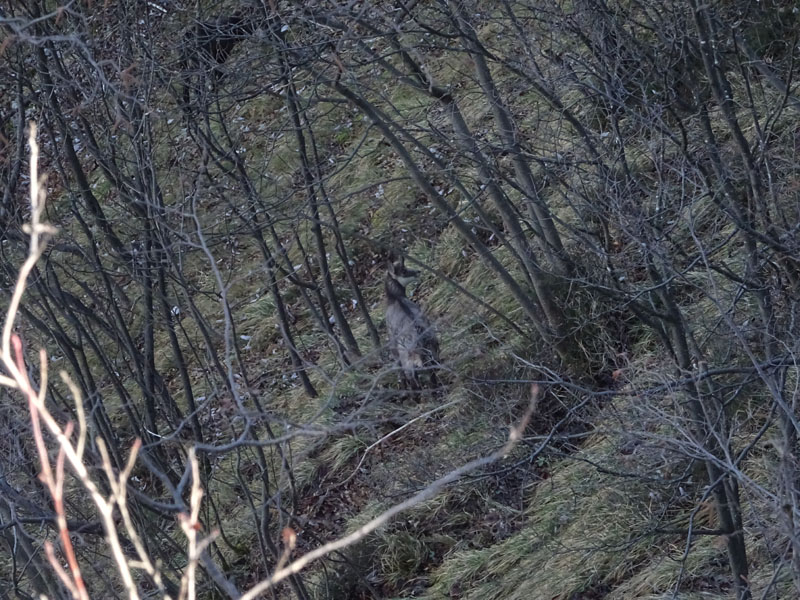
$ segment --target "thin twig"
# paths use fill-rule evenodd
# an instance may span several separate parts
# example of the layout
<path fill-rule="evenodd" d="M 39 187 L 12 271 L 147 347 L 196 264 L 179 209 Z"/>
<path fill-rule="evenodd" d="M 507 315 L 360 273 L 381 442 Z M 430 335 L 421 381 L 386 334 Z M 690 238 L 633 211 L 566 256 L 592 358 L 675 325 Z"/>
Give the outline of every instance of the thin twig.
<path fill-rule="evenodd" d="M 508 439 L 504 446 L 487 456 L 469 462 L 435 481 L 424 489 L 407 500 L 392 507 L 347 536 L 326 544 L 306 554 L 283 568 L 276 570 L 270 578 L 259 583 L 242 596 L 240 600 L 253 600 L 282 580 L 299 572 L 311 563 L 328 554 L 352 545 L 388 522 L 397 515 L 433 497 L 444 487 L 468 473 L 493 462 L 507 455 L 519 441 L 538 404 L 540 389 L 538 385 L 532 386 L 531 400 L 526 411 L 515 427 L 511 426 Z"/>

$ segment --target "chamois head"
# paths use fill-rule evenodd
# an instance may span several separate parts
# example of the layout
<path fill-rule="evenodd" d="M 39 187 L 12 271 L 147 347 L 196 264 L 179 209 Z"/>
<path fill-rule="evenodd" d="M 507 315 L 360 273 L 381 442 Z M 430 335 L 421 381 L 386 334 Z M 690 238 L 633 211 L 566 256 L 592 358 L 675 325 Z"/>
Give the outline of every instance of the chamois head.
<path fill-rule="evenodd" d="M 405 287 L 411 282 L 417 280 L 419 275 L 419 271 L 409 269 L 405 266 L 403 257 L 398 255 L 392 255 L 389 261 L 387 278 L 393 280 L 405 291 Z"/>

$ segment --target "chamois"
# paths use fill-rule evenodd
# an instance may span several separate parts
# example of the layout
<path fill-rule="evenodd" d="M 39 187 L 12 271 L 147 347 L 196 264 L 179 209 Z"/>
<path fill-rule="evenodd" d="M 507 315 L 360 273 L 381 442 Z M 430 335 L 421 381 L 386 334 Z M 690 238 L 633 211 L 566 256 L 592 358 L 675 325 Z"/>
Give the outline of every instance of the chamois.
<path fill-rule="evenodd" d="M 438 386 L 435 370 L 439 364 L 439 342 L 434 327 L 418 305 L 406 297 L 406 286 L 417 278 L 418 272 L 405 267 L 402 256 L 390 258 L 385 284 L 386 302 L 386 321 L 389 337 L 389 345 L 402 370 L 406 383 L 416 390 L 420 388 L 419 371 L 428 370 L 431 387 Z"/>

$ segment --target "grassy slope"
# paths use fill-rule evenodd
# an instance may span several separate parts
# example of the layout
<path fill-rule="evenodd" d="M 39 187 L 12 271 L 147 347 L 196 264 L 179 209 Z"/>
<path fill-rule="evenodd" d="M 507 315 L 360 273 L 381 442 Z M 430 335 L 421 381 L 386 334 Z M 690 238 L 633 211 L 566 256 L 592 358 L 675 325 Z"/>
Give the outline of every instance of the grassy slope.
<path fill-rule="evenodd" d="M 668 598 L 677 590 L 680 598 L 712 598 L 730 592 L 724 541 L 712 536 L 697 537 L 688 552 L 684 535 L 651 533 L 653 528 L 681 530 L 689 526 L 715 528 L 715 515 L 706 502 L 695 514 L 700 490 L 688 490 L 685 500 L 672 503 L 668 514 L 660 513 L 662 495 L 670 492 L 664 480 L 686 466 L 680 457 L 666 456 L 658 443 L 645 443 L 633 453 L 624 452 L 625 436 L 613 416 L 631 410 L 636 398 L 624 397 L 600 413 L 593 424 L 596 430 L 570 457 L 548 459 L 546 480 L 516 486 L 509 494 L 497 494 L 497 481 L 464 482 L 435 500 L 417 508 L 367 541 L 352 555 L 377 571 L 374 578 L 401 597 L 496 599 L 563 598 Z M 427 423 L 408 430 L 402 443 L 390 443 L 389 457 L 370 465 L 364 485 L 413 488 L 432 477 L 470 457 L 485 452 L 502 439 L 503 428 L 524 390 L 494 390 L 493 395 L 478 402 L 469 400 L 469 386 L 456 385 L 446 399 L 460 402 L 440 423 Z M 481 297 L 493 297 L 500 307 L 507 301 L 483 286 L 492 279 L 482 274 L 482 266 L 474 261 L 466 271 L 458 251 L 460 243 L 451 230 L 444 230 L 430 249 L 411 245 L 411 253 L 456 276 L 465 287 Z M 484 331 L 466 338 L 460 333 L 471 331 L 468 315 L 453 309 L 452 292 L 445 284 L 428 281 L 421 288 L 430 290 L 424 302 L 435 314 L 446 313 L 445 319 L 460 332 L 443 342 L 449 357 L 462 356 L 462 349 L 485 342 Z M 507 358 L 515 343 L 505 331 L 504 344 L 487 363 L 485 355 L 452 363 L 457 374 L 487 375 L 494 367 L 508 375 L 524 376 Z M 639 353 L 630 366 L 630 391 L 646 384 L 669 360 L 656 353 L 646 334 L 640 340 Z M 774 571 L 767 542 L 756 534 L 749 538 L 753 590 L 756 597 L 769 585 Z M 769 468 L 770 456 L 756 451 L 742 470 L 755 479 Z M 389 193 L 382 211 L 405 223 L 404 199 Z M 348 524 L 351 529 L 390 503 L 372 499 Z M 486 113 L 479 101 L 464 100 L 464 113 L 477 123 Z M 516 108 L 520 114 L 542 109 L 534 98 L 522 96 Z M 787 598 L 792 588 L 787 573 L 782 574 L 773 592 Z M 643 480 L 616 476 L 608 471 L 640 474 Z M 745 514 L 756 514 L 760 508 L 744 501 Z M 698 302 L 697 313 L 714 308 Z M 396 485 L 405 476 L 412 485 Z M 412 237 L 419 224 L 408 224 Z M 421 442 L 430 439 L 440 440 L 436 445 Z M 453 64 L 442 72 L 457 72 Z"/>
<path fill-rule="evenodd" d="M 596 417 L 595 432 L 569 457 L 548 456 L 540 483 L 534 471 L 528 481 L 504 481 L 502 476 L 460 483 L 424 505 L 414 509 L 346 554 L 380 593 L 401 597 L 498 599 L 557 598 L 662 598 L 679 589 L 681 598 L 717 597 L 728 579 L 724 549 L 714 537 L 699 537 L 685 557 L 683 537 L 647 534 L 651 526 L 685 528 L 695 498 L 687 498 L 682 511 L 656 515 L 661 483 L 616 477 L 595 467 L 643 474 L 681 467 L 678 459 L 666 460 L 654 443 L 629 456 L 620 452 L 625 437 L 612 422 L 616 411 L 626 411 L 625 398 Z M 454 383 L 444 398 L 425 398 L 419 406 L 378 403 L 367 412 L 377 420 L 407 418 L 441 404 L 449 404 L 439 416 L 417 422 L 365 454 L 365 449 L 393 428 L 389 426 L 332 436 L 323 442 L 300 443 L 296 449 L 296 478 L 302 492 L 314 497 L 314 490 L 333 486 L 328 498 L 306 501 L 307 535 L 327 537 L 348 531 L 448 470 L 501 444 L 507 425 L 525 401 L 525 386 L 481 388 L 467 382 L 469 377 L 499 376 L 525 379 L 525 368 L 507 358 L 513 351 L 536 361 L 529 348 L 522 348 L 500 321 L 479 313 L 468 301 L 457 300 L 451 285 L 426 276 L 416 297 L 446 325 L 442 348 Z M 340 211 L 345 229 L 384 243 L 399 242 L 390 229 L 393 224 L 408 231 L 401 240 L 411 255 L 446 273 L 479 297 L 494 297 L 494 305 L 510 314 L 515 303 L 494 286 L 483 265 L 462 255 L 463 244 L 451 228 L 429 225 L 437 216 L 429 205 L 420 206 L 400 164 L 376 137 L 343 115 L 332 113 L 324 151 L 336 161 L 356 152 L 328 184 L 343 201 Z M 318 402 L 309 403 L 296 387 L 274 398 L 297 421 L 317 414 L 317 424 L 336 422 L 368 374 L 356 372 L 337 382 Z M 271 352 L 277 342 L 270 298 L 245 278 L 232 292 L 237 299 L 256 298 L 244 311 L 239 329 L 252 335 L 252 356 Z M 358 581 L 345 574 L 323 582 L 321 569 L 311 568 L 312 587 L 320 597 L 354 597 L 362 591 Z M 667 360 L 655 353 L 645 337 L 630 370 L 644 377 L 629 384 L 633 390 Z M 751 547 L 756 594 L 772 573 L 766 550 L 756 542 Z M 360 277 L 374 314 L 380 313 L 381 269 L 379 264 Z M 416 98 L 400 87 L 392 101 L 409 118 L 422 117 Z M 230 527 L 246 542 L 250 526 L 246 509 L 231 512 Z M 464 112 L 472 122 L 481 122 L 488 109 L 464 93 Z M 521 113 L 543 110 L 534 96 L 522 94 L 516 107 Z M 322 341 L 310 324 L 301 330 L 302 343 L 311 348 Z M 694 525 L 714 528 L 713 511 L 701 512 Z M 277 171 L 288 175 L 294 168 L 286 150 Z M 358 342 L 367 345 L 366 331 L 353 313 Z M 254 109 L 248 117 L 282 119 L 280 114 Z M 440 65 L 441 73 L 455 73 L 462 65 Z M 487 329 L 502 344 L 487 342 Z M 333 368 L 333 357 L 321 358 L 322 364 Z M 243 144 L 254 142 L 254 137 L 242 135 Z M 760 463 L 755 457 L 747 468 L 756 469 Z"/>
<path fill-rule="evenodd" d="M 700 537 L 684 560 L 682 536 L 646 535 L 649 526 L 685 528 L 695 498 L 687 499 L 684 510 L 667 515 L 654 514 L 661 485 L 605 474 L 595 466 L 642 474 L 682 468 L 678 460 L 665 459 L 655 443 L 629 455 L 619 451 L 626 441 L 613 416 L 631 408 L 624 397 L 597 415 L 592 433 L 571 456 L 545 455 L 525 480 L 511 480 L 501 474 L 463 482 L 408 513 L 346 554 L 383 594 L 401 597 L 498 599 L 557 598 L 662 598 L 678 585 L 682 598 L 714 598 L 727 574 L 723 549 L 713 537 Z M 415 296 L 443 323 L 443 353 L 453 381 L 445 397 L 423 399 L 421 403 L 366 402 L 367 414 L 379 422 L 407 418 L 445 404 L 438 416 L 418 421 L 365 454 L 365 449 L 394 428 L 386 424 L 295 445 L 295 476 L 308 520 L 305 535 L 325 538 L 345 532 L 454 467 L 494 449 L 503 442 L 507 427 L 527 399 L 525 385 L 482 386 L 470 381 L 471 376 L 525 379 L 531 373 L 513 354 L 535 362 L 540 353 L 524 345 L 504 323 L 456 295 L 451 285 L 426 275 Z M 410 255 L 438 269 L 507 314 L 513 315 L 515 302 L 502 294 L 481 263 L 464 254 L 462 241 L 429 206 L 417 203 L 417 194 L 398 161 L 362 124 L 337 111 L 322 130 L 323 152 L 338 162 L 355 153 L 328 184 L 340 199 L 344 230 L 385 243 L 402 241 L 392 237 L 392 224 L 408 231 L 403 240 Z M 245 358 L 252 369 L 276 374 L 263 391 L 286 417 L 299 423 L 314 414 L 316 424 L 335 423 L 361 399 L 360 390 L 380 362 L 376 358 L 328 387 L 318 374 L 313 379 L 325 393 L 314 403 L 278 374 L 286 368 L 257 252 L 245 243 L 226 267 L 236 274 L 229 291 L 231 303 L 238 305 L 236 329 L 251 337 Z M 252 102 L 242 108 L 241 141 L 255 165 L 268 156 L 278 195 L 282 192 L 281 177 L 289 177 L 296 167 L 290 143 L 280 138 L 267 141 L 256 123 L 280 123 L 285 117 L 279 104 Z M 221 483 L 247 468 L 232 456 L 218 466 L 217 508 L 225 515 L 226 534 L 240 552 L 224 549 L 231 561 L 250 553 L 254 539 L 249 507 Z M 665 361 L 643 335 L 631 368 L 629 391 L 643 385 Z M 359 277 L 374 315 L 380 315 L 382 269 L 378 263 L 363 270 Z M 334 587 L 323 593 L 321 568 L 310 569 L 320 597 L 344 598 L 360 592 L 359 582 L 334 576 Z M 756 540 L 751 549 L 756 596 L 772 574 L 768 552 Z M 392 101 L 409 117 L 425 118 L 413 96 L 400 87 Z M 464 96 L 464 112 L 473 124 L 481 121 L 488 110 L 479 97 Z M 318 348 L 324 341 L 310 322 L 300 322 L 300 346 Z M 522 94 L 516 107 L 521 113 L 543 110 L 534 96 Z M 355 312 L 350 312 L 360 344 L 368 346 L 367 332 Z M 756 453 L 744 470 L 754 476 L 769 458 Z M 211 291 L 215 285 L 199 267 L 194 284 Z M 200 308 L 210 315 L 220 311 L 213 298 L 200 298 Z M 694 523 L 713 528 L 713 514 L 706 510 Z M 467 64 L 439 65 L 441 74 L 456 73 Z M 503 465 L 524 459 L 529 448 L 520 448 Z M 333 371 L 334 356 L 321 356 L 320 365 Z M 329 486 L 332 491 L 327 498 L 315 498 L 314 491 Z M 547 432 L 547 417 L 530 434 Z M 343 281 L 342 269 L 334 264 L 334 279 Z M 169 371 L 166 352 L 158 367 Z"/>

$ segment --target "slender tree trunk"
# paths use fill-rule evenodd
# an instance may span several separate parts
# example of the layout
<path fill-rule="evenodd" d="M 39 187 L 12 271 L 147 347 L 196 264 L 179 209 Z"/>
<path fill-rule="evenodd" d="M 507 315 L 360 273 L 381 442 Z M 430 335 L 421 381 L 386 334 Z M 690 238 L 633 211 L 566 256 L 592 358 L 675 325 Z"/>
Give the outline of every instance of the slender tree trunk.
<path fill-rule="evenodd" d="M 549 320 L 539 304 L 524 292 L 517 282 L 456 212 L 438 193 L 389 126 L 387 121 L 373 105 L 338 82 L 333 82 L 335 89 L 360 109 L 378 128 L 404 163 L 411 177 L 433 204 L 449 217 L 452 223 L 463 237 L 478 253 L 492 271 L 497 274 L 513 295 L 544 339 L 552 343 L 556 352 L 566 365 L 574 367 L 574 358 L 569 340 L 563 331 L 551 331 Z"/>
<path fill-rule="evenodd" d="M 574 271 L 574 265 L 565 250 L 549 209 L 539 195 L 530 166 L 523 156 L 511 112 L 505 104 L 496 87 L 481 46 L 466 16 L 463 6 L 451 0 L 446 1 L 457 20 L 462 41 L 472 59 L 480 85 L 492 109 L 504 150 L 511 155 L 518 184 L 524 193 L 532 222 L 536 224 L 536 230 L 542 241 L 543 250 L 560 276 L 571 277 Z"/>
<path fill-rule="evenodd" d="M 325 244 L 321 228 L 316 189 L 300 117 L 300 109 L 294 85 L 287 74 L 285 79 L 286 89 L 285 97 L 295 131 L 295 136 L 301 161 L 301 168 L 307 198 L 311 215 L 311 226 L 317 249 L 317 258 L 320 268 L 320 274 L 329 304 L 336 323 L 342 333 L 346 345 L 350 353 L 357 357 L 361 356 L 360 350 L 340 305 L 331 279 Z"/>
<path fill-rule="evenodd" d="M 725 534 L 729 563 L 736 591 L 737 600 L 749 600 L 751 596 L 748 563 L 737 483 L 731 475 L 724 473 L 712 458 L 704 461 L 713 496 L 720 528 Z M 702 392 L 695 381 L 690 381 L 684 386 L 689 399 L 689 411 L 695 430 L 696 441 L 711 455 L 721 460 L 724 456 L 718 440 L 723 437 L 726 419 L 724 409 L 715 397 L 716 391 L 711 398 Z M 670 318 L 665 324 L 670 335 L 680 375 L 684 376 L 696 371 L 692 363 L 702 367 L 704 363 L 703 358 L 692 353 L 684 318 L 667 285 L 652 261 L 648 259 L 650 276 L 657 287 L 657 293 L 664 305 Z M 712 386 L 711 380 L 707 379 L 707 385 Z M 715 405 L 713 409 L 705 402 Z"/>
<path fill-rule="evenodd" d="M 337 216 L 327 192 L 320 169 L 321 160 L 319 156 L 314 132 L 306 116 L 303 121 L 310 140 L 314 158 L 316 179 L 323 203 L 327 210 L 330 221 L 330 227 L 336 240 L 335 247 L 361 314 L 367 327 L 372 342 L 375 349 L 381 349 L 381 343 L 378 331 L 371 317 L 370 313 L 352 269 L 351 262 L 344 239 L 343 239 Z"/>

